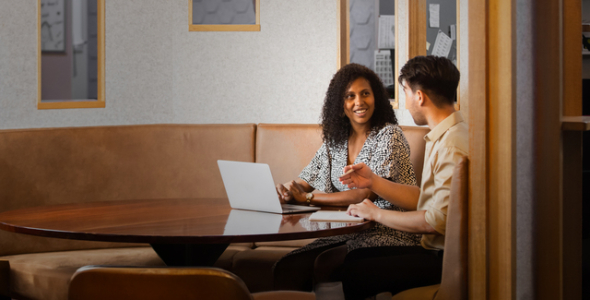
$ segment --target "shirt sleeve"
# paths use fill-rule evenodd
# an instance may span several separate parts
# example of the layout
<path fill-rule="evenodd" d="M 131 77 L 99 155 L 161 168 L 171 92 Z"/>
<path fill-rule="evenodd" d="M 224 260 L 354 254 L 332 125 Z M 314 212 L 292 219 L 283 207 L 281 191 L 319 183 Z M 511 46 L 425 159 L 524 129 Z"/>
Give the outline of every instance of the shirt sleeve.
<path fill-rule="evenodd" d="M 298 177 L 303 180 L 315 189 L 326 193 L 335 192 L 330 181 L 331 164 L 331 160 L 327 146 L 324 142 L 310 162 L 302 171 Z"/>
<path fill-rule="evenodd" d="M 445 234 L 448 204 L 449 202 L 451 183 L 454 169 L 456 162 L 463 156 L 467 154 L 458 148 L 454 147 L 446 147 L 438 150 L 434 159 L 432 168 L 434 176 L 434 185 L 433 200 L 425 212 L 425 220 L 430 225 L 439 233 L 443 235 Z"/>
<path fill-rule="evenodd" d="M 385 178 L 394 182 L 403 184 L 416 185 L 416 179 L 410 159 L 410 148 L 401 129 L 397 126 L 389 126 L 379 133 L 376 150 L 372 159 L 372 169 L 374 173 L 381 177 Z"/>

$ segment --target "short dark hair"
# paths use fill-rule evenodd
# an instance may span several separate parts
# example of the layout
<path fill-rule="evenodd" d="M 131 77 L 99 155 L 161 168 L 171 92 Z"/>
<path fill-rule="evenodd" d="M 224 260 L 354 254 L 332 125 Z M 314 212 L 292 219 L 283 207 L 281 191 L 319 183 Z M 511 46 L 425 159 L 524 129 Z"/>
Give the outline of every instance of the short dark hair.
<path fill-rule="evenodd" d="M 448 59 L 444 57 L 432 56 L 416 56 L 408 61 L 402 68 L 398 79 L 400 86 L 405 81 L 412 91 L 421 90 L 428 95 L 436 106 L 440 108 L 444 104 L 449 105 L 453 105 L 456 100 L 456 93 L 460 77 L 460 74 L 456 66 Z"/>
<path fill-rule="evenodd" d="M 394 112 L 389 100 L 388 94 L 383 84 L 377 74 L 370 69 L 362 65 L 351 63 L 341 68 L 333 77 L 329 85 L 324 101 L 321 117 L 323 140 L 328 145 L 333 147 L 342 145 L 348 138 L 350 133 L 351 127 L 350 121 L 344 113 L 344 99 L 346 91 L 356 79 L 363 78 L 368 81 L 372 89 L 375 102 L 375 108 L 370 120 L 371 129 L 381 129 L 388 123 L 397 124 L 397 120 Z"/>

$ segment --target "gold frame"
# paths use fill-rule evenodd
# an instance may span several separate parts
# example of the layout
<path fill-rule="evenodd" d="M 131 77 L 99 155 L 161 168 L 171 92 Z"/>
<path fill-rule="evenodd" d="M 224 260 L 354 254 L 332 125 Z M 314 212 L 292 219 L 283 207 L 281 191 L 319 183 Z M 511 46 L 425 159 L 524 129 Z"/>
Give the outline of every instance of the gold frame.
<path fill-rule="evenodd" d="M 192 31 L 261 31 L 260 22 L 260 0 L 256 0 L 255 4 L 256 24 L 231 25 L 221 24 L 193 24 L 192 16 L 193 18 L 192 9 L 193 5 L 192 0 L 188 0 L 188 12 L 189 32 Z"/>
<path fill-rule="evenodd" d="M 97 100 L 68 101 L 42 102 L 41 96 L 42 88 L 42 80 L 41 39 L 41 25 L 40 8 L 41 0 L 38 0 L 37 10 L 38 24 L 38 39 L 37 43 L 38 45 L 37 54 L 38 78 L 37 76 L 38 85 L 37 108 L 40 109 L 56 109 L 79 108 L 105 108 L 105 78 L 104 74 L 105 64 L 105 24 L 104 20 L 105 12 L 105 0 L 97 0 L 97 73 Z"/>

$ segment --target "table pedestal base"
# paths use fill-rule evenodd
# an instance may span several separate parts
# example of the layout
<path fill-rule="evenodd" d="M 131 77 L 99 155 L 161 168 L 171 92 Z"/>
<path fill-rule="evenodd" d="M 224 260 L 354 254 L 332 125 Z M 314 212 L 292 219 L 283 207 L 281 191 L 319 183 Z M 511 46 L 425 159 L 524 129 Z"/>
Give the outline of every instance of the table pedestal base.
<path fill-rule="evenodd" d="M 213 266 L 213 265 L 225 250 L 228 246 L 228 244 L 151 244 L 152 247 L 161 259 L 165 262 L 167 266 Z"/>

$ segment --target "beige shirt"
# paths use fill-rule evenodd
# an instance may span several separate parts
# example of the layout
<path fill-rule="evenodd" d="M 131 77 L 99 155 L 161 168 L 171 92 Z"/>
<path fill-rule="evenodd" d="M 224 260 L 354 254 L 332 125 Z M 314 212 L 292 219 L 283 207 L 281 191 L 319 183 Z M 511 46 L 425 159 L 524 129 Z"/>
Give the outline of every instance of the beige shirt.
<path fill-rule="evenodd" d="M 446 219 L 450 193 L 451 181 L 455 165 L 459 158 L 468 154 L 468 129 L 467 125 L 463 120 L 462 115 L 457 111 L 449 116 L 429 132 L 424 138 L 426 142 L 425 151 L 425 157 L 420 192 L 420 196 L 418 201 L 417 210 L 425 210 L 425 220 L 429 224 L 440 234 L 423 234 L 421 241 L 422 246 L 427 249 L 444 249 L 444 237 L 446 225 Z"/>

